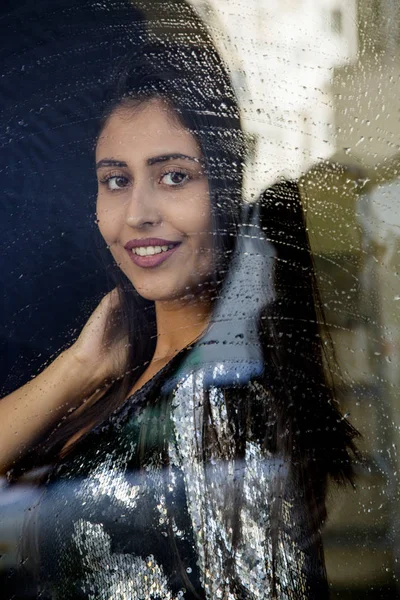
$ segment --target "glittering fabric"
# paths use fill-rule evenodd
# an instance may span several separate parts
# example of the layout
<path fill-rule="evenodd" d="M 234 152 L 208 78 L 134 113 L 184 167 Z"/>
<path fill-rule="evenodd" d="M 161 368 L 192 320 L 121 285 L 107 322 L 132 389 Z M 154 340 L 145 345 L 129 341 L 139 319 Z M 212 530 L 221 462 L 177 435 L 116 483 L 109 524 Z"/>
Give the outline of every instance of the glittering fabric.
<path fill-rule="evenodd" d="M 157 376 L 132 397 L 105 423 L 90 433 L 52 473 L 47 484 L 39 515 L 42 583 L 55 600 L 179 599 L 238 600 L 326 598 L 327 588 L 313 532 L 305 530 L 302 520 L 301 499 L 291 485 L 289 465 L 277 456 L 263 452 L 259 444 L 249 438 L 239 459 L 231 450 L 232 427 L 229 423 L 223 390 L 213 386 L 205 392 L 201 372 L 187 377 L 168 395 L 160 395 Z M 216 452 L 205 448 L 204 420 L 211 423 L 218 440 Z M 274 504 L 278 495 L 282 501 L 281 520 L 274 539 Z M 256 383 L 250 383 L 239 392 L 246 398 L 261 393 Z"/>

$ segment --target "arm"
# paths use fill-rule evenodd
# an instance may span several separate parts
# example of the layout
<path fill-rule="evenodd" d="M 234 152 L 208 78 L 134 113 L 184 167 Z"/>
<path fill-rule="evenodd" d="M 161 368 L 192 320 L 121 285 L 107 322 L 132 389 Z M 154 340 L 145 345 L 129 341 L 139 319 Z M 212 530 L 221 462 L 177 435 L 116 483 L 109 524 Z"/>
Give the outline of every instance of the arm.
<path fill-rule="evenodd" d="M 56 358 L 43 372 L 23 386 L 7 396 L 0 401 L 0 421 L 1 425 L 0 446 L 0 474 L 5 474 L 15 460 L 20 458 L 36 439 L 42 435 L 58 422 L 73 409 L 80 405 L 102 382 L 94 373 L 89 373 L 84 362 L 77 357 L 72 347 Z"/>
<path fill-rule="evenodd" d="M 5 474 L 7 470 L 29 450 L 37 440 L 48 432 L 64 417 L 73 410 L 83 406 L 83 402 L 91 396 L 108 381 L 122 374 L 126 360 L 127 340 L 123 335 L 118 335 L 118 328 L 113 329 L 113 325 L 118 324 L 118 318 L 113 324 L 113 319 L 118 313 L 119 304 L 117 291 L 114 290 L 105 296 L 90 317 L 77 340 L 70 348 L 59 355 L 43 372 L 23 386 L 7 396 L 0 401 L 0 474 Z"/>

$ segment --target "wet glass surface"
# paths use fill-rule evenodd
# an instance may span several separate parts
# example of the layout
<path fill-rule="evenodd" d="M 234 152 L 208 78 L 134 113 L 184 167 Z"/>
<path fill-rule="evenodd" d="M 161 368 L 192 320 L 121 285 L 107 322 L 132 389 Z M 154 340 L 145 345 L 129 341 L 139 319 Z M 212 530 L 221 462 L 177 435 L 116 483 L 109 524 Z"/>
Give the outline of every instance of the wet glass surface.
<path fill-rule="evenodd" d="M 36 379 L 0 417 L 9 440 L 38 420 L 21 461 L 5 458 L 0 496 L 0 574 L 3 598 L 16 598 L 326 598 L 324 563 L 332 599 L 396 598 L 399 594 L 398 447 L 399 301 L 399 80 L 400 8 L 394 0 L 254 1 L 247 0 L 135 1 L 28 0 L 1 4 L 3 70 L 0 81 L 2 201 L 0 209 L 1 247 L 0 287 L 2 294 L 0 384 L 2 397 Z M 134 310 L 142 347 L 139 360 L 124 328 L 132 313 L 110 309 L 105 351 L 100 352 L 102 315 L 94 313 L 89 366 L 76 377 L 73 362 L 62 361 L 103 297 L 114 288 L 118 265 L 127 276 L 119 285 L 140 295 Z M 139 98 L 162 97 L 163 103 L 138 110 L 131 106 L 104 123 L 95 152 L 100 119 L 115 90 L 116 74 L 134 68 L 140 72 Z M 185 324 L 176 320 L 173 350 L 158 341 L 171 338 L 166 312 L 156 321 L 152 301 L 181 299 L 188 289 Z M 357 430 L 354 487 L 333 482 L 348 475 L 345 444 L 351 445 L 347 421 Z M 144 157 L 190 151 L 191 161 L 175 157 L 145 165 Z M 98 202 L 95 162 L 106 158 L 130 163 L 100 167 Z M 60 422 L 61 437 L 45 455 L 48 435 Z M 129 248 L 131 263 L 122 244 L 133 238 L 151 240 Z M 65 386 L 69 399 L 45 400 Z M 134 210 L 121 217 L 129 192 Z M 164 84 L 150 78 L 163 65 Z M 170 116 L 170 102 L 179 106 L 177 120 Z M 176 68 L 186 83 L 174 82 Z M 243 127 L 239 129 L 234 89 Z M 116 242 L 115 223 L 123 223 Z"/>

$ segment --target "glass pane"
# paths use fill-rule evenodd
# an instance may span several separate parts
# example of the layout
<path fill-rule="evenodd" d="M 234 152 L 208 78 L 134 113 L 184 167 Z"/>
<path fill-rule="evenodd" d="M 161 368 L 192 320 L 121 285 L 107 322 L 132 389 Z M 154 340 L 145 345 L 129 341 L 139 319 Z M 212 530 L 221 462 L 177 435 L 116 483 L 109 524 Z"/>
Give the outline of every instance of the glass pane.
<path fill-rule="evenodd" d="M 0 80 L 2 202 L 0 212 L 2 243 L 0 280 L 3 302 L 1 328 L 0 401 L 0 576 L 3 598 L 201 598 L 214 599 L 308 598 L 365 599 L 398 597 L 398 410 L 400 208 L 398 114 L 400 7 L 395 0 L 104 0 L 31 0 L 17 3 L 4 0 L 1 6 L 3 74 Z"/>

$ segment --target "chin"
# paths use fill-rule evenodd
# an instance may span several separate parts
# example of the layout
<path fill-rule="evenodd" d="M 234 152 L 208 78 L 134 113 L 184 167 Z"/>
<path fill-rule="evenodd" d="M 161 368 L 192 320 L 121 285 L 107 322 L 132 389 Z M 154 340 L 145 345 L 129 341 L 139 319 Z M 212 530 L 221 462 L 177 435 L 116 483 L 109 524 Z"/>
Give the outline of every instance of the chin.
<path fill-rule="evenodd" d="M 158 279 L 147 279 L 128 276 L 137 293 L 142 297 L 147 300 L 155 302 L 194 301 L 198 302 L 203 297 L 208 298 L 210 293 L 210 289 L 215 287 L 212 283 L 213 279 L 212 274 L 208 268 L 207 273 L 199 274 L 194 278 L 188 277 L 185 284 L 178 278 L 174 278 L 172 273 L 168 276 L 163 276 Z"/>
<path fill-rule="evenodd" d="M 196 297 L 193 292 L 187 291 L 185 293 L 169 292 L 165 290 L 161 291 L 151 290 L 143 290 L 139 288 L 135 288 L 138 294 L 145 299 L 150 301 L 157 302 L 172 302 Z"/>
<path fill-rule="evenodd" d="M 173 302 L 180 301 L 187 302 L 194 301 L 198 302 L 202 295 L 202 290 L 207 291 L 209 288 L 209 284 L 200 284 L 189 285 L 182 289 L 172 288 L 168 289 L 167 286 L 161 287 L 151 287 L 146 288 L 141 286 L 136 286 L 133 284 L 138 294 L 147 300 L 155 302 Z"/>

